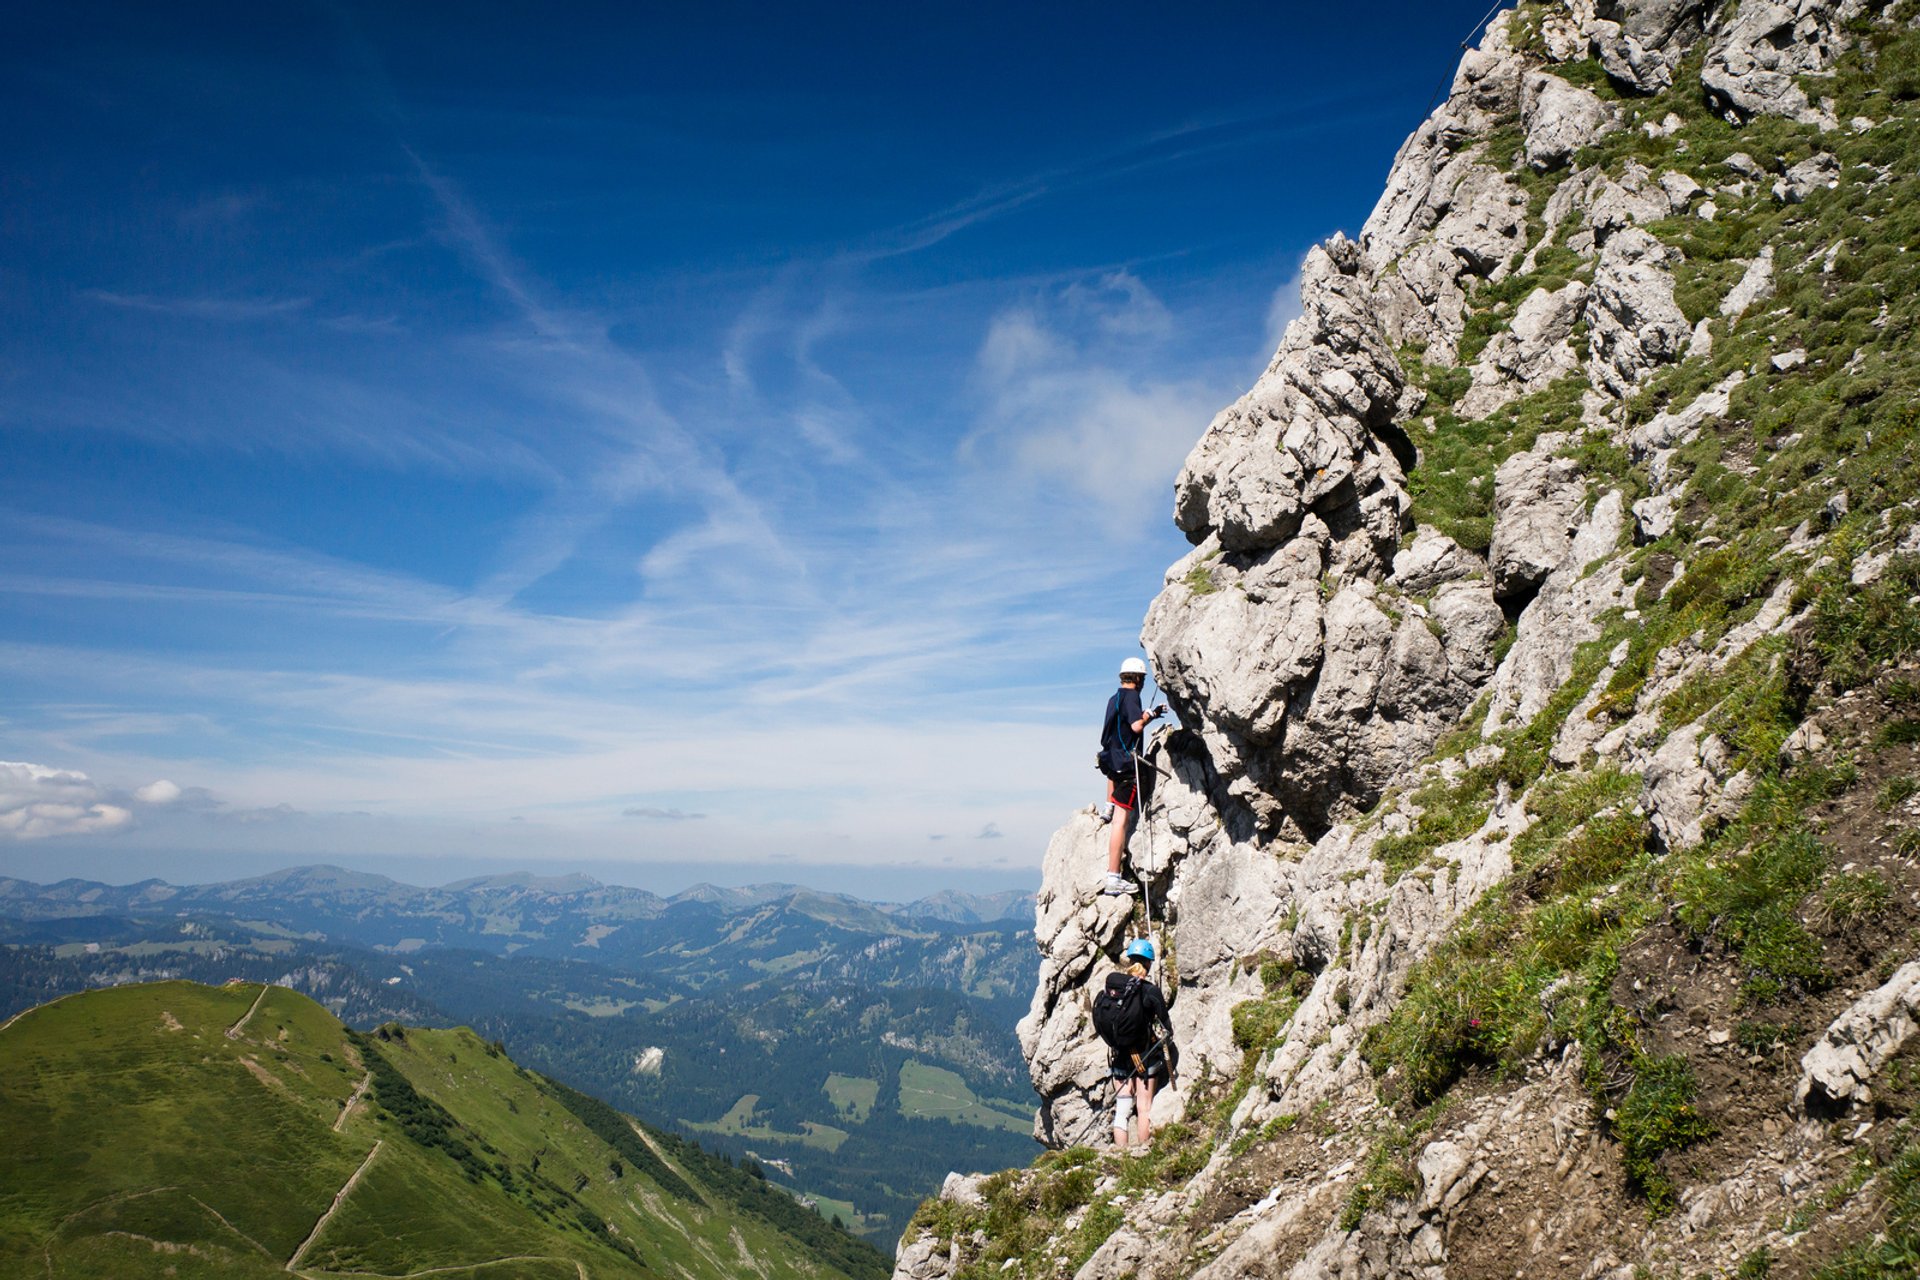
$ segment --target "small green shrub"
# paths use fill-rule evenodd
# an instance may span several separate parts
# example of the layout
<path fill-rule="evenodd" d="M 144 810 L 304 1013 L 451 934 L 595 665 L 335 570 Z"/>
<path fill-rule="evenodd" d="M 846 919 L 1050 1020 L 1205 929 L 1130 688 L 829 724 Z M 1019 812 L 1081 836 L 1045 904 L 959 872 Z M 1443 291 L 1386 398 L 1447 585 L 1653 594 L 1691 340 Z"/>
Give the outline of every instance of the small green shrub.
<path fill-rule="evenodd" d="M 1127 1158 L 1120 1168 L 1120 1185 L 1124 1190 L 1168 1189 L 1185 1183 L 1204 1167 L 1213 1150 L 1213 1143 L 1210 1137 L 1188 1124 L 1175 1123 L 1156 1132 L 1151 1146 L 1145 1153 Z"/>
<path fill-rule="evenodd" d="M 1848 579 L 1836 573 L 1816 581 L 1811 588 L 1815 603 L 1810 644 L 1820 660 L 1825 678 L 1840 690 L 1855 688 L 1871 679 L 1882 667 L 1920 651 L 1920 612 L 1907 602 L 1920 592 L 1920 557 L 1897 558 L 1878 581 L 1863 587 L 1854 587 Z"/>
<path fill-rule="evenodd" d="M 1891 904 L 1892 892 L 1886 881 L 1878 874 L 1870 871 L 1837 873 L 1827 879 L 1820 892 L 1821 914 L 1829 921 L 1844 922 L 1859 918 L 1875 916 L 1885 912 Z"/>
<path fill-rule="evenodd" d="M 1266 1050 L 1277 1038 L 1298 1007 L 1298 1001 L 1288 995 L 1278 999 L 1249 1000 L 1236 1004 L 1231 1011 L 1232 1034 L 1235 1045 L 1248 1055 L 1256 1055 Z"/>
<path fill-rule="evenodd" d="M 1803 1033 L 1799 1025 L 1752 1021 L 1741 1021 L 1735 1028 L 1735 1041 L 1743 1051 L 1751 1055 L 1762 1055 L 1780 1051 L 1793 1042 Z"/>
<path fill-rule="evenodd" d="M 1124 1213 L 1111 1200 L 1102 1199 L 1089 1210 L 1075 1232 L 1073 1248 L 1069 1255 L 1068 1269 L 1070 1273 L 1077 1273 L 1093 1255 L 1124 1222 Z"/>
<path fill-rule="evenodd" d="M 1800 822 L 1793 821 L 1761 835 L 1743 848 L 1737 842 L 1752 831 L 1744 829 L 1721 843 L 1720 849 L 1685 864 L 1672 887 L 1679 906 L 1678 918 L 1697 940 L 1715 936 L 1727 939 L 1738 952 L 1747 970 L 1746 995 L 1764 1001 L 1776 998 L 1786 984 L 1816 990 L 1825 980 L 1819 944 L 1797 917 L 1798 904 L 1819 883 L 1827 864 L 1825 852 L 1813 834 Z"/>
<path fill-rule="evenodd" d="M 1910 745 L 1920 741 L 1920 719 L 1904 718 L 1891 721 L 1883 725 L 1876 735 L 1876 743 L 1881 746 L 1900 745 Z"/>
<path fill-rule="evenodd" d="M 1292 1113 L 1283 1113 L 1268 1120 L 1257 1130 L 1250 1130 L 1239 1135 L 1230 1148 L 1230 1155 L 1239 1156 L 1256 1146 L 1271 1142 L 1297 1126 L 1299 1117 Z"/>
<path fill-rule="evenodd" d="M 1629 1184 L 1645 1196 L 1656 1215 L 1670 1211 L 1674 1202 L 1674 1186 L 1657 1165 L 1661 1156 L 1712 1136 L 1716 1128 L 1696 1111 L 1693 1105 L 1696 1087 L 1691 1067 L 1682 1055 L 1640 1056 L 1634 1064 L 1634 1081 L 1616 1111 L 1613 1129 L 1620 1142 Z"/>
<path fill-rule="evenodd" d="M 1072 1210 L 1088 1203 L 1093 1199 L 1096 1177 L 1095 1169 L 1085 1164 L 1044 1180 L 1039 1197 L 1039 1206 L 1046 1213 L 1056 1218 L 1061 1217 Z"/>
<path fill-rule="evenodd" d="M 1411 1197 L 1419 1189 L 1411 1164 L 1411 1142 L 1416 1130 L 1392 1126 L 1377 1138 L 1343 1206 L 1338 1222 L 1341 1231 L 1353 1231 L 1369 1209 L 1382 1206 L 1393 1200 Z"/>

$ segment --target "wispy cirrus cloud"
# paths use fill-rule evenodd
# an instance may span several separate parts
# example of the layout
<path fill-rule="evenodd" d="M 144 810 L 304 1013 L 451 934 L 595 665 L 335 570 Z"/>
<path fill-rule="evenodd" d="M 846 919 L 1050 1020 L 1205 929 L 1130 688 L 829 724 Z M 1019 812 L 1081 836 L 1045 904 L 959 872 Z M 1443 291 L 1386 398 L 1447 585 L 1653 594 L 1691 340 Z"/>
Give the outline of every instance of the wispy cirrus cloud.
<path fill-rule="evenodd" d="M 221 322 L 239 322 L 284 317 L 309 310 L 313 304 L 311 298 L 170 297 L 147 294 L 130 294 L 101 289 L 82 290 L 82 297 L 117 308 L 175 317 Z"/>
<path fill-rule="evenodd" d="M 1077 492 L 1109 534 L 1124 534 L 1144 520 L 1162 518 L 1157 509 L 1202 425 L 1232 386 L 1224 370 L 1201 371 L 1178 360 L 1153 361 L 1151 348 L 1173 336 L 1176 320 L 1139 277 L 1117 270 L 1090 282 L 1077 282 L 1049 299 L 1008 309 L 995 316 L 979 348 L 974 381 L 981 412 L 962 452 L 1007 459 L 1018 470 Z"/>

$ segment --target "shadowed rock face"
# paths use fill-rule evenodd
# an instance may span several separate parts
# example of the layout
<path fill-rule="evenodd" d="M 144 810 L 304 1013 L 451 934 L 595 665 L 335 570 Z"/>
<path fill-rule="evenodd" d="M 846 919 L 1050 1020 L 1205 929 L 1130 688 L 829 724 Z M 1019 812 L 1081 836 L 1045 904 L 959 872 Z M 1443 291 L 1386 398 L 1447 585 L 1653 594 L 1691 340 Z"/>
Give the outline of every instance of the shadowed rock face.
<path fill-rule="evenodd" d="M 1753 1106 L 1788 1117 L 1692 1178 L 1673 1217 L 1648 1225 L 1647 1200 L 1627 1194 L 1611 1094 L 1598 1109 L 1579 1038 L 1545 1036 L 1508 1078 L 1481 1077 L 1422 1133 L 1381 1098 L 1406 1085 L 1379 1046 L 1410 1009 L 1422 1034 L 1481 1067 L 1478 1012 L 1506 999 L 1550 1022 L 1577 997 L 1572 970 L 1521 994 L 1462 986 L 1456 1005 L 1416 999 L 1437 969 L 1494 965 L 1497 955 L 1442 950 L 1491 891 L 1503 912 L 1558 902 L 1570 929 L 1613 911 L 1625 882 L 1583 881 L 1543 851 L 1594 833 L 1551 815 L 1572 787 L 1606 792 L 1578 822 L 1619 826 L 1618 859 L 1706 857 L 1766 782 L 1722 709 L 1808 619 L 1807 577 L 1837 562 L 1862 586 L 1920 548 L 1920 523 L 1891 512 L 1854 544 L 1820 542 L 1850 511 L 1843 491 L 1775 520 L 1776 492 L 1742 499 L 1779 528 L 1767 554 L 1795 558 L 1709 628 L 1672 603 L 1750 569 L 1720 549 L 1739 533 L 1700 477 L 1758 475 L 1752 454 L 1799 437 L 1756 443 L 1751 392 L 1817 362 L 1817 341 L 1771 343 L 1799 272 L 1821 269 L 1835 292 L 1833 240 L 1771 242 L 1693 233 L 1713 222 L 1823 206 L 1832 186 L 1895 167 L 1849 158 L 1815 80 L 1886 7 L 1836 0 L 1711 5 L 1704 0 L 1563 0 L 1502 17 L 1462 60 L 1447 101 L 1405 142 L 1365 227 L 1313 250 L 1302 271 L 1302 311 L 1257 383 L 1209 424 L 1177 477 L 1173 518 L 1192 543 L 1148 608 L 1142 638 L 1182 726 L 1152 749 L 1160 790 L 1128 851 L 1143 899 L 1097 896 L 1109 829 L 1083 810 L 1049 844 L 1037 910 L 1038 984 L 1018 1034 L 1039 1098 L 1035 1137 L 1054 1148 L 1098 1140 L 1107 1062 L 1089 1024 L 1090 1001 L 1131 936 L 1158 937 L 1186 1083 L 1156 1099 L 1155 1124 L 1189 1120 L 1205 1166 L 1102 1203 L 1125 1218 L 1088 1257 L 1060 1236 L 1041 1271 L 1075 1257 L 1079 1280 L 1560 1274 L 1627 1280 L 1636 1264 L 1723 1275 L 1778 1229 L 1787 1199 L 1846 1165 L 1843 1139 L 1809 1122 L 1856 1107 L 1920 1027 L 1913 964 L 1888 977 L 1864 968 L 1810 1010 L 1798 1077 Z M 1683 943 L 1637 934 L 1611 990 L 1662 1055 L 1684 1034 L 1727 1056 L 1738 977 L 1673 978 L 1718 943 Z M 1729 147 L 1704 105 L 1732 121 L 1770 114 L 1803 127 L 1797 155 L 1755 158 Z M 901 1274 L 944 1280 L 986 1248 L 985 1231 L 909 1241 Z M 1898 115 L 1846 125 L 1901 155 L 1916 125 Z M 1688 622 L 1641 649 L 1646 615 L 1671 607 Z M 1811 718 L 1779 750 L 1805 758 L 1825 743 Z M 1501 437 L 1460 465 L 1447 432 Z M 1867 224 L 1818 234 L 1872 242 Z M 1119 1196 L 1118 1174 L 1103 1164 L 1100 1195 Z"/>

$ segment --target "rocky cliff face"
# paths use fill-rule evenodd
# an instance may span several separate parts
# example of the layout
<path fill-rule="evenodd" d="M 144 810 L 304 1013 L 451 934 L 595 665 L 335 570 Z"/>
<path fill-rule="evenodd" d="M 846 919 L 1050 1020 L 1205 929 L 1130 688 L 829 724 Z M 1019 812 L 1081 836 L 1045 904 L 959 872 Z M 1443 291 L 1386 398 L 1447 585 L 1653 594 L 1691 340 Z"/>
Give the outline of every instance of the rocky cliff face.
<path fill-rule="evenodd" d="M 1083 811 L 1053 837 L 1038 906 L 1039 982 L 1019 1035 L 1040 1100 L 1035 1135 L 1052 1150 L 1030 1170 L 952 1180 L 903 1240 L 897 1276 L 1373 1276 L 1911 1275 L 1920 1256 L 1920 1148 L 1908 1117 L 1920 1083 L 1920 830 L 1916 830 L 1920 620 L 1920 352 L 1920 17 L 1911 1 L 1562 0 L 1504 12 L 1461 63 L 1447 101 L 1408 139 L 1360 236 L 1316 248 L 1301 277 L 1304 309 L 1256 386 L 1212 422 L 1177 479 L 1174 518 L 1193 543 L 1148 611 L 1142 639 L 1183 726 L 1155 747 L 1162 787 L 1130 851 L 1147 903 L 1095 897 L 1105 830 Z M 1088 1025 L 1089 1000 L 1129 936 L 1162 937 L 1185 1074 L 1157 1103 L 1153 1151 L 1124 1160 L 1097 1144 L 1104 1056 Z"/>

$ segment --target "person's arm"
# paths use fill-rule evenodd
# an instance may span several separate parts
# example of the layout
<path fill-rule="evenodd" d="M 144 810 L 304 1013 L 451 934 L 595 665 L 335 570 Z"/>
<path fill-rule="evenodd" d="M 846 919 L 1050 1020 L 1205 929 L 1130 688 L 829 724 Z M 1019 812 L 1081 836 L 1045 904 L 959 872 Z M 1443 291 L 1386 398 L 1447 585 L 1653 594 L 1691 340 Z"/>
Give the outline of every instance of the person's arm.
<path fill-rule="evenodd" d="M 1137 741 L 1143 733 L 1145 728 L 1156 716 L 1159 712 L 1143 710 L 1139 691 L 1128 689 L 1127 700 L 1121 714 L 1128 719 L 1129 731 Z M 1126 716 L 1127 711 L 1134 714 L 1130 717 Z"/>
<path fill-rule="evenodd" d="M 1169 1009 L 1164 993 L 1157 984 L 1149 983 L 1147 997 L 1148 1012 L 1150 1025 L 1155 1021 L 1164 1028 L 1166 1041 L 1171 1042 L 1174 1032 Z"/>

